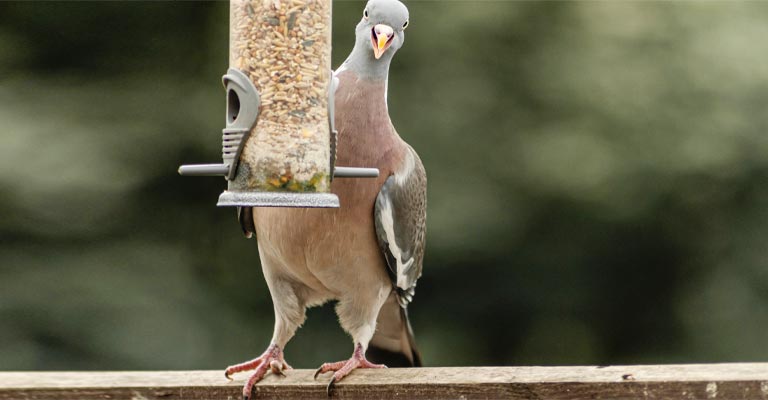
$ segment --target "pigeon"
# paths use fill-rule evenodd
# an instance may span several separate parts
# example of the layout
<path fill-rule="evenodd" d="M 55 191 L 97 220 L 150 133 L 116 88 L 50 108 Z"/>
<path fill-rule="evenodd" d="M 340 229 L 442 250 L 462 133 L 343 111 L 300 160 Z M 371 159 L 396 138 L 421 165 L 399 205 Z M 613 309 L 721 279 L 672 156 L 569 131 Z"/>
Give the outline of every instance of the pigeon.
<path fill-rule="evenodd" d="M 249 398 L 254 385 L 269 372 L 280 375 L 291 368 L 285 361 L 283 353 L 285 346 L 305 320 L 305 309 L 335 300 L 340 324 L 353 340 L 353 354 L 348 360 L 322 364 L 314 376 L 334 372 L 326 391 L 330 397 L 334 384 L 358 368 L 387 368 L 381 362 L 394 367 L 421 366 L 406 308 L 413 298 L 417 281 L 421 275 L 425 248 L 427 179 L 425 169 L 418 155 L 396 132 L 389 116 L 387 104 L 387 83 L 389 67 L 394 55 L 403 44 L 409 21 L 408 8 L 398 0 L 369 0 L 356 27 L 356 42 L 348 58 L 333 74 L 338 84 L 335 95 L 335 125 L 338 130 L 337 161 L 338 165 L 356 165 L 379 168 L 380 174 L 378 179 L 335 179 L 330 190 L 339 197 L 340 209 L 297 208 L 249 208 L 240 213 L 241 224 L 247 236 L 254 235 L 257 240 L 262 269 L 271 294 L 275 316 L 275 326 L 271 343 L 262 355 L 250 361 L 228 367 L 225 372 L 227 379 L 234 373 L 253 370 L 243 389 L 244 400 Z"/>

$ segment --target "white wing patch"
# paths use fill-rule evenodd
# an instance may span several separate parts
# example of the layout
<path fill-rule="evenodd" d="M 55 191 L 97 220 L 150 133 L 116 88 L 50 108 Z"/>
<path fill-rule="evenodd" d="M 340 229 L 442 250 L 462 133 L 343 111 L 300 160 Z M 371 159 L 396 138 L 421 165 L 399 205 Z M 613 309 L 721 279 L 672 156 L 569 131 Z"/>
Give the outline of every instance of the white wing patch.
<path fill-rule="evenodd" d="M 380 210 L 381 222 L 383 230 L 384 230 L 389 249 L 396 263 L 396 285 L 400 288 L 404 290 L 408 289 L 405 272 L 413 265 L 414 259 L 410 258 L 407 263 L 403 263 L 402 258 L 402 250 L 398 247 L 395 235 L 394 224 L 394 219 L 391 204 L 388 200 L 383 205 L 382 209 Z"/>

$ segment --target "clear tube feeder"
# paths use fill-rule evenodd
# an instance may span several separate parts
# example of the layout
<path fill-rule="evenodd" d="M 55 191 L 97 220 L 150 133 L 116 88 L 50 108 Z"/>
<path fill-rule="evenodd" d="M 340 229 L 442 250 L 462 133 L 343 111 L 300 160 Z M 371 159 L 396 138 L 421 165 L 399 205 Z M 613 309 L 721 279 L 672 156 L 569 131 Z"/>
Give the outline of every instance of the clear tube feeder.
<path fill-rule="evenodd" d="M 333 177 L 378 177 L 378 170 L 374 168 L 335 167 L 336 132 L 334 128 L 333 98 L 336 85 L 331 72 L 331 29 L 332 13 L 330 0 L 231 0 L 230 5 L 230 68 L 223 77 L 226 94 L 226 126 L 222 132 L 222 164 L 184 165 L 179 168 L 180 175 L 202 176 L 224 176 L 228 181 L 228 189 L 219 196 L 218 206 L 303 207 L 339 207 L 338 197 L 329 191 Z"/>

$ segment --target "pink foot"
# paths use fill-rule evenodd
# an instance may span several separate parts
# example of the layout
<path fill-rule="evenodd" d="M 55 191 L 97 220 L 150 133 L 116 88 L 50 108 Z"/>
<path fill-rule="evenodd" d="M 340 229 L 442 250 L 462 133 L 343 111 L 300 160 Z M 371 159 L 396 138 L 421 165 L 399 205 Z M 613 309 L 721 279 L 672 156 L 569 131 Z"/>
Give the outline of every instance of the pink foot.
<path fill-rule="evenodd" d="M 316 370 L 314 377 L 316 379 L 319 374 L 325 373 L 331 371 L 335 371 L 331 380 L 327 387 L 327 393 L 330 398 L 335 383 L 341 380 L 355 369 L 362 368 L 375 368 L 373 369 L 387 368 L 385 365 L 373 364 L 366 359 L 361 345 L 357 343 L 353 355 L 349 360 L 332 363 L 325 363 Z"/>
<path fill-rule="evenodd" d="M 269 346 L 265 352 L 260 356 L 250 361 L 228 367 L 225 371 L 225 376 L 228 380 L 232 374 L 245 371 L 254 370 L 254 372 L 246 383 L 243 389 L 243 400 L 249 399 L 252 392 L 253 386 L 261 380 L 265 376 L 267 372 L 271 370 L 273 374 L 284 375 L 282 370 L 288 370 L 292 369 L 284 360 L 282 350 L 275 344 Z"/>

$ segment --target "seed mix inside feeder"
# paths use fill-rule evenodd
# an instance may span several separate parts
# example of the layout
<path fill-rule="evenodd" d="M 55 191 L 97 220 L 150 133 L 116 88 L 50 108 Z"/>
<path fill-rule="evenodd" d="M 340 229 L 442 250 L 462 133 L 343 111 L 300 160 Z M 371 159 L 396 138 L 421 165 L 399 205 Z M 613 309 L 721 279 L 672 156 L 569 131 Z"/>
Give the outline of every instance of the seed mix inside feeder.
<path fill-rule="evenodd" d="M 331 31 L 332 13 L 330 0 L 231 0 L 230 5 L 230 68 L 223 79 L 227 95 L 226 127 L 222 136 L 223 164 L 184 165 L 178 170 L 181 175 L 223 175 L 228 181 L 228 189 L 220 195 L 218 206 L 229 206 L 339 207 L 338 197 L 330 192 L 330 183 L 333 177 L 377 177 L 378 170 L 370 168 L 335 167 L 335 143 L 337 135 L 333 127 L 333 110 L 334 80 L 331 73 Z"/>

